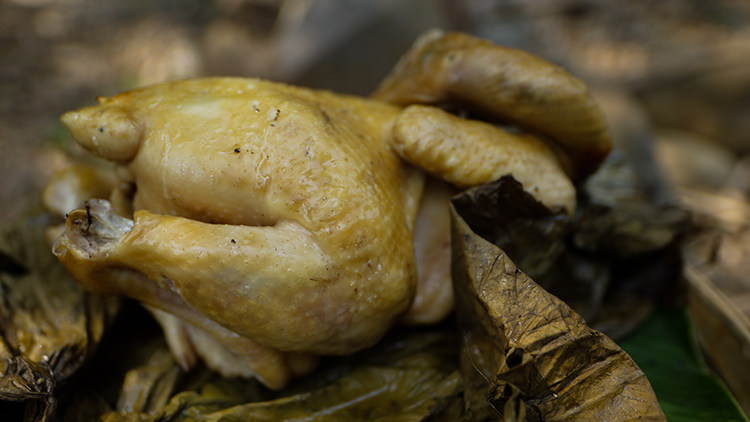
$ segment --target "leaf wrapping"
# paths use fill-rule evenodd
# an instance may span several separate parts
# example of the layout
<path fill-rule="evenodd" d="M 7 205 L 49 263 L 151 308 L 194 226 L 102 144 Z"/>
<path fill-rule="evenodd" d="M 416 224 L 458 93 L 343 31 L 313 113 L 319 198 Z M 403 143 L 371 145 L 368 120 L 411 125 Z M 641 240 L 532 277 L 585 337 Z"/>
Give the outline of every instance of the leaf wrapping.
<path fill-rule="evenodd" d="M 666 420 L 645 375 L 625 352 L 606 336 L 588 327 L 583 319 L 564 303 L 543 289 L 517 268 L 501 249 L 471 232 L 466 223 L 453 209 L 452 213 L 453 275 L 459 321 L 463 342 L 461 361 L 468 397 L 487 397 L 486 404 L 474 398 L 468 405 L 468 417 L 472 420 L 484 420 L 510 413 L 525 420 L 563 421 L 568 420 Z"/>
<path fill-rule="evenodd" d="M 58 387 L 76 372 L 93 354 L 118 307 L 118 300 L 94 295 L 84 291 L 65 271 L 50 252 L 43 235 L 49 219 L 37 213 L 31 213 L 13 225 L 6 227 L 0 238 L 0 359 L 0 400 L 27 402 L 25 419 L 39 421 L 47 420 L 54 415 L 58 400 Z"/>

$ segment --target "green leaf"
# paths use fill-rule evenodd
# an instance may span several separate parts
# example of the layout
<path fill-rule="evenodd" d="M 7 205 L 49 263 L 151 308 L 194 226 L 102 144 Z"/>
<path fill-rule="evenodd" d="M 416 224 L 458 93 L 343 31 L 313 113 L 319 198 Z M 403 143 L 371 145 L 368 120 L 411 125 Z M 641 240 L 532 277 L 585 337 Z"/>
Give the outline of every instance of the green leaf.
<path fill-rule="evenodd" d="M 718 377 L 709 370 L 702 358 L 689 320 L 684 309 L 666 310 L 662 309 L 654 313 L 645 324 L 632 335 L 620 342 L 620 346 L 629 354 L 646 374 L 663 410 L 669 421 L 747 421 L 735 400 Z"/>

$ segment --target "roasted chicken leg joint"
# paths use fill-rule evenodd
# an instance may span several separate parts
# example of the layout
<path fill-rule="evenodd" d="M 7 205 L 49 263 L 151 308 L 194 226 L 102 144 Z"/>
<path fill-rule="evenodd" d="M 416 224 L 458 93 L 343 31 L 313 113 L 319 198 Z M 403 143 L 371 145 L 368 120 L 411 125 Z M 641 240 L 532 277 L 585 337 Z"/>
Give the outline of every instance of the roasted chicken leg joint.
<path fill-rule="evenodd" d="M 111 178 L 75 166 L 52 178 L 43 195 L 50 208 L 69 214 L 52 250 L 78 282 L 95 293 L 129 296 L 143 303 L 161 323 L 176 359 L 187 368 L 199 357 L 225 375 L 254 376 L 271 388 L 281 388 L 293 377 L 313 370 L 317 356 L 347 354 L 375 344 L 394 323 L 424 324 L 443 319 L 452 309 L 448 198 L 459 190 L 511 175 L 547 207 L 575 210 L 575 179 L 581 177 L 582 160 L 588 170 L 610 150 L 600 113 L 579 80 L 540 59 L 459 33 L 430 33 L 418 41 L 372 98 L 361 98 L 256 79 L 236 78 L 207 78 L 168 82 L 98 99 L 98 104 L 66 113 L 61 119 L 77 143 L 95 155 L 114 163 Z M 481 121 L 465 118 L 439 107 L 454 100 L 479 115 L 492 117 Z M 61 210 L 60 197 L 81 197 L 75 210 Z M 531 127 L 527 133 L 505 132 L 497 122 Z M 516 91 L 512 100 L 497 98 L 503 86 Z M 487 98 L 473 99 L 482 91 L 476 84 L 491 84 Z M 88 186 L 89 191 L 75 193 L 76 186 Z"/>

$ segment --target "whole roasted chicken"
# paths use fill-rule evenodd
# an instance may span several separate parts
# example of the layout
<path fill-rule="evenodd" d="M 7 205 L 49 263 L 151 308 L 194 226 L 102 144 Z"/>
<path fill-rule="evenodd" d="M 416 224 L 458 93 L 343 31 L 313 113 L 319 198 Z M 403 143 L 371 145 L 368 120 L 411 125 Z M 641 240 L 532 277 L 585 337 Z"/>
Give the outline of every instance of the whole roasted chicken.
<path fill-rule="evenodd" d="M 101 99 L 97 105 L 66 113 L 61 119 L 76 141 L 93 154 L 117 164 L 113 173 L 75 166 L 54 176 L 44 194 L 48 207 L 68 217 L 52 250 L 77 280 L 92 292 L 129 296 L 145 304 L 161 323 L 177 360 L 188 368 L 200 355 L 210 366 L 227 375 L 255 376 L 271 388 L 281 388 L 291 377 L 311 371 L 318 356 L 345 354 L 373 345 L 395 322 L 428 323 L 442 319 L 452 308 L 449 264 L 448 197 L 458 190 L 489 182 L 509 173 L 546 206 L 575 210 L 575 181 L 594 169 L 611 148 L 605 126 L 584 85 L 557 67 L 522 52 L 506 49 L 464 34 L 432 32 L 418 40 L 370 100 L 255 79 L 211 78 L 164 83 Z M 524 132 L 502 130 L 498 123 L 524 128 Z M 458 111 L 484 120 L 460 117 Z"/>

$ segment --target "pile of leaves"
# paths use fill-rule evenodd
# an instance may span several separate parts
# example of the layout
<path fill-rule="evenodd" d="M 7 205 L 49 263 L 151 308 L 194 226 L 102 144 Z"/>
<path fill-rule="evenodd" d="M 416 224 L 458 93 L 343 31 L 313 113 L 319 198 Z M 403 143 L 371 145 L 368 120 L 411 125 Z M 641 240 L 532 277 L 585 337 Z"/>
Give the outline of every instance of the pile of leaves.
<path fill-rule="evenodd" d="M 616 338 L 640 324 L 656 302 L 671 294 L 682 263 L 675 257 L 684 215 L 679 209 L 654 205 L 634 187 L 626 165 L 614 158 L 584 188 L 576 216 L 552 212 L 529 196 L 513 178 L 507 177 L 456 196 L 452 208 L 453 275 L 457 317 L 428 328 L 397 327 L 372 349 L 351 356 L 325 359 L 320 370 L 279 392 L 269 391 L 253 380 L 225 379 L 201 367 L 185 374 L 173 361 L 157 326 L 136 303 L 86 294 L 65 272 L 50 253 L 43 234 L 47 222 L 43 214 L 28 217 L 7 229 L 0 245 L 1 330 L 0 399 L 25 420 L 103 420 L 107 421 L 268 420 L 406 420 L 620 420 L 637 417 L 647 420 L 664 420 L 664 415 L 644 373 L 627 354 L 595 325 Z M 577 311 L 550 292 L 568 299 Z"/>

